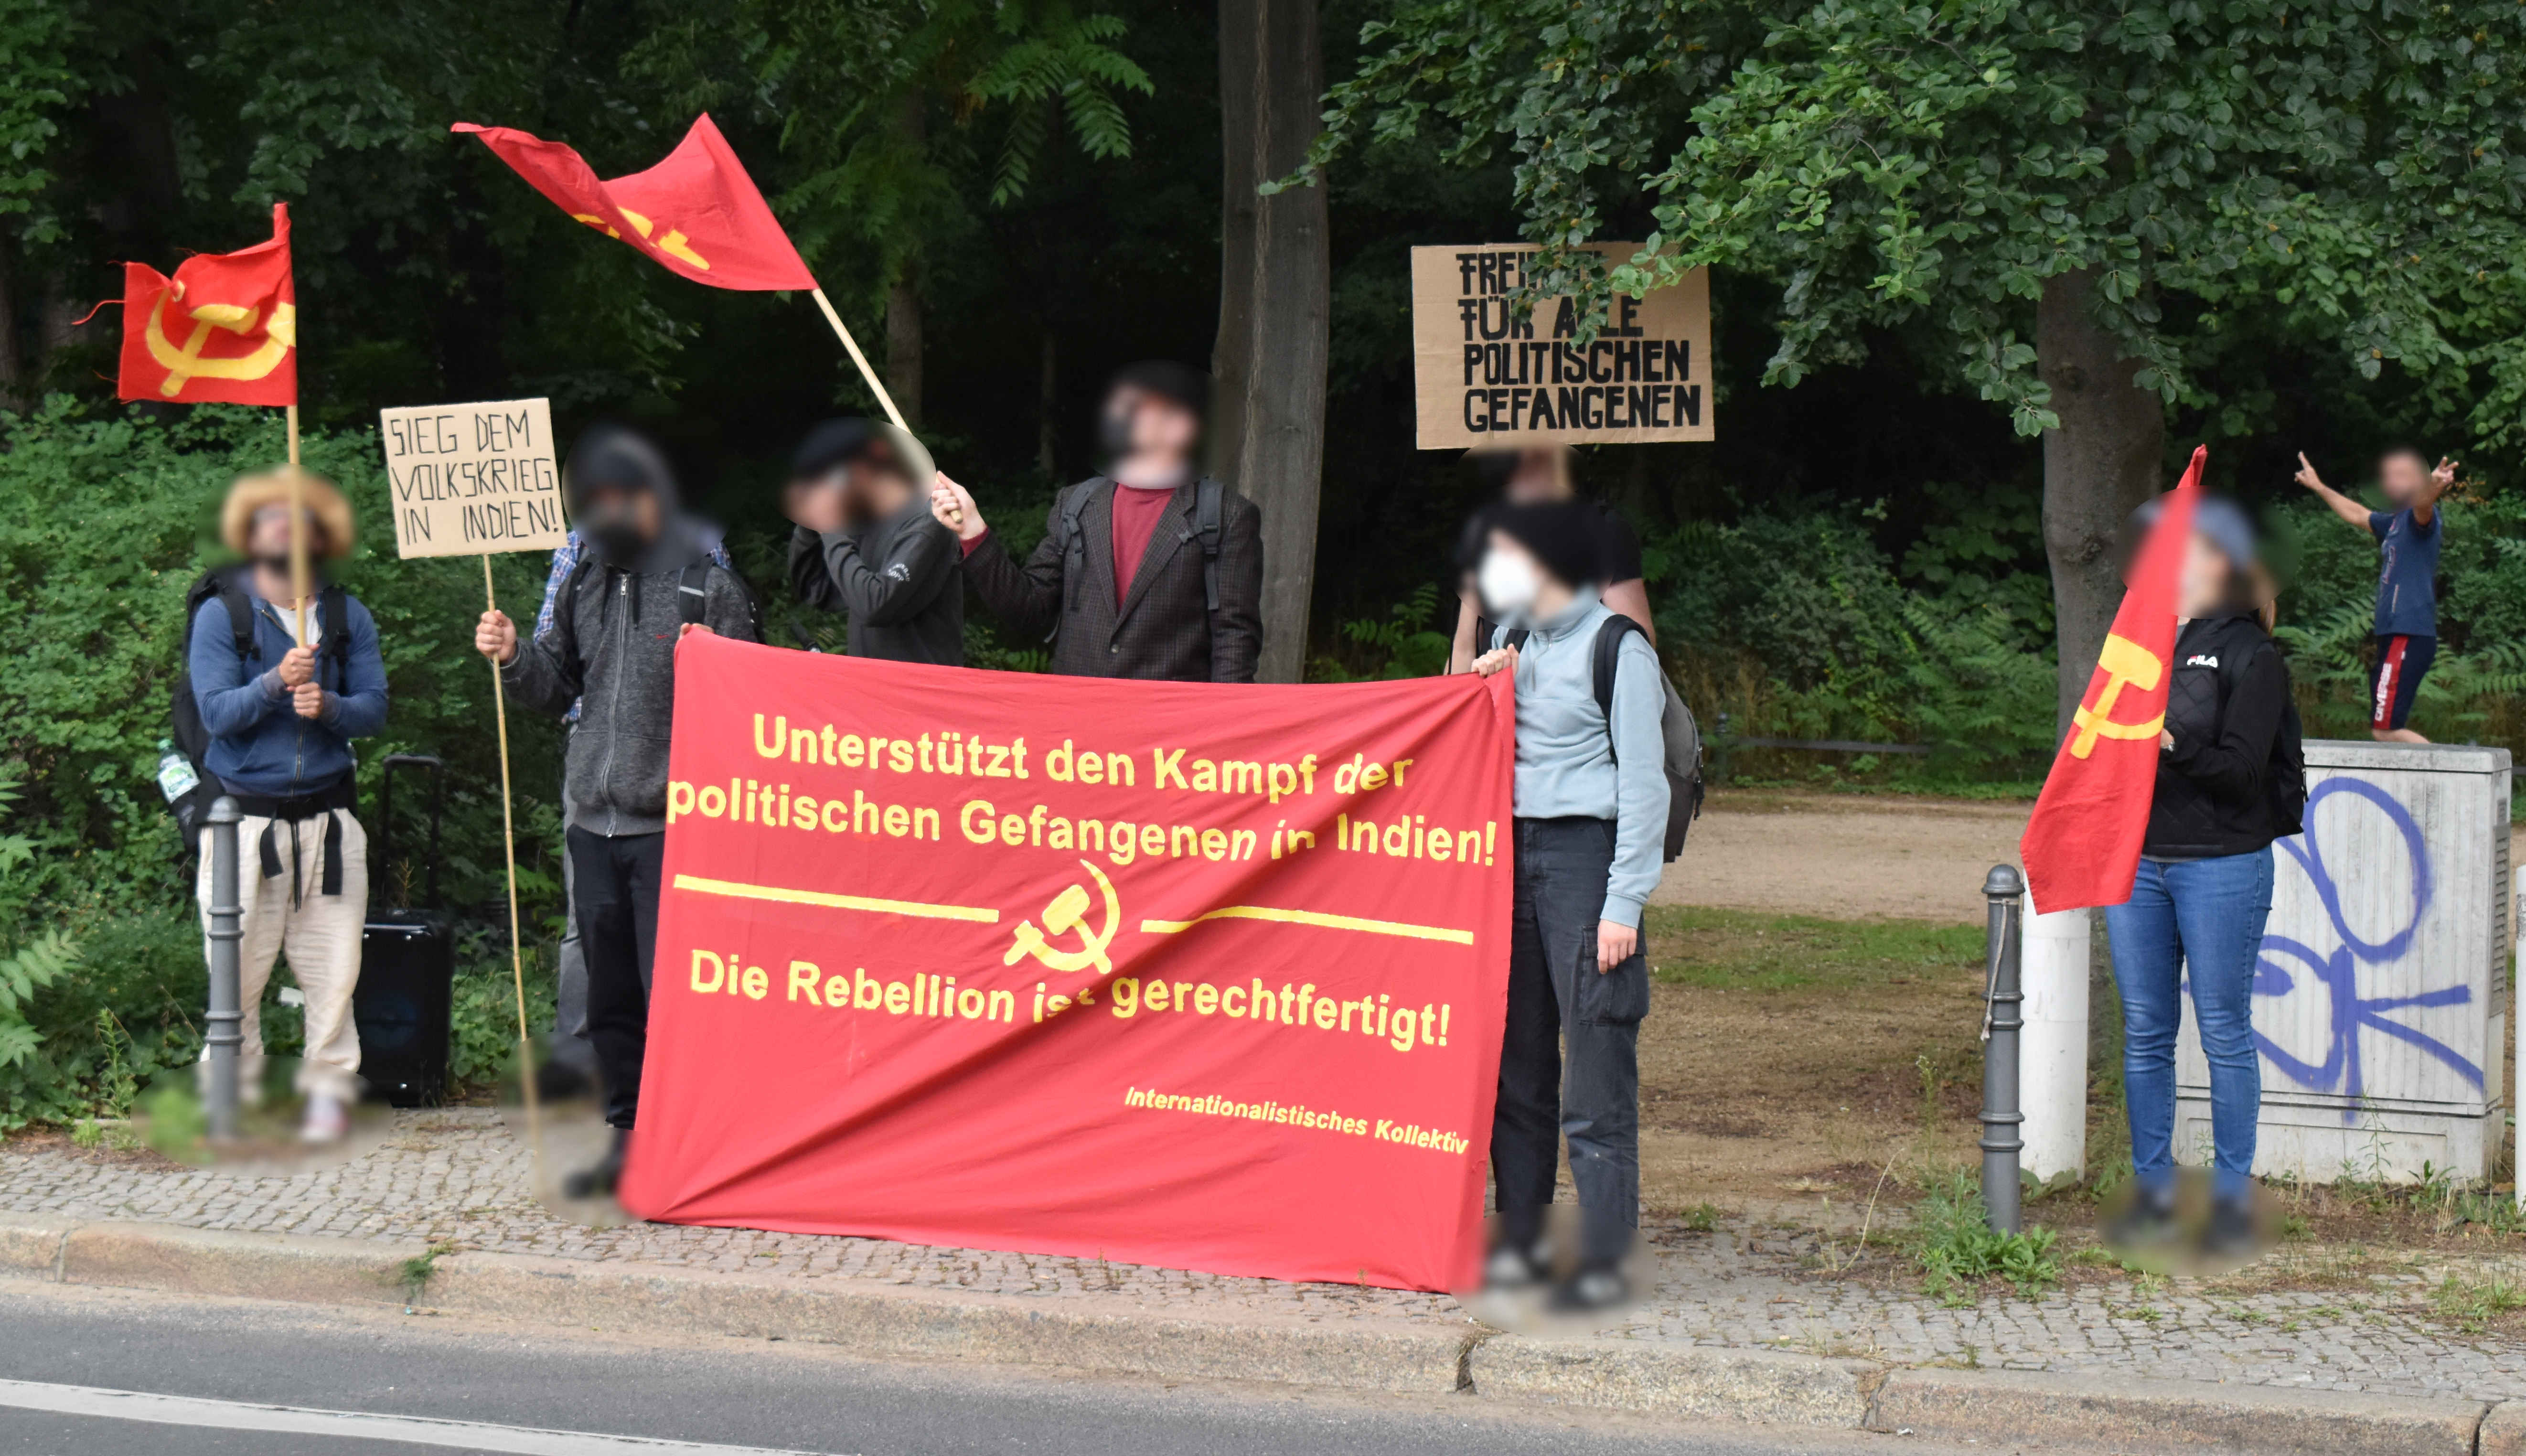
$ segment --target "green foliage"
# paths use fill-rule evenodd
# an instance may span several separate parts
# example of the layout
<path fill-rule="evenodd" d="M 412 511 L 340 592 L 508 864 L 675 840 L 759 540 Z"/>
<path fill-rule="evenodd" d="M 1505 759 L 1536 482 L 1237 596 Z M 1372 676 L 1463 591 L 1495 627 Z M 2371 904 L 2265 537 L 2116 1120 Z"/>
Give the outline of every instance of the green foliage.
<path fill-rule="evenodd" d="M 2195 374 L 2247 320 L 2324 342 L 2366 378 L 2391 358 L 2421 377 L 2490 377 L 2504 403 L 2526 388 L 2526 353 L 2514 344 L 2526 298 L 2526 42 L 2507 0 L 2390 0 L 2331 9 L 2258 0 L 2214 7 L 2148 2 L 2105 10 L 2062 0 L 1970 0 L 1930 8 L 1895 0 L 1833 0 L 1793 8 L 1648 0 L 1423 0 L 1364 31 L 1360 70 L 1338 87 L 1318 164 L 1360 137 L 1389 143 L 1435 124 L 1451 132 L 1447 155 L 1474 161 L 1498 140 L 1513 149 L 1526 236 L 1544 250 L 1531 294 L 1639 292 L 1701 265 L 1765 272 L 1785 283 L 1767 382 L 1794 384 L 1818 367 L 1860 359 L 1872 327 L 1916 333 L 1946 378 L 2003 407 L 2026 436 L 2060 423 L 2036 363 L 2034 310 L 2047 277 L 2088 270 L 2098 318 L 2169 402 L 2210 403 Z M 1657 221 L 1640 256 L 1606 273 L 1570 246 L 1598 236 L 1605 212 L 1646 205 Z M 2486 404 L 2475 428 L 2514 437 L 2517 412 Z"/>
<path fill-rule="evenodd" d="M 2022 1298 L 2036 1298 L 2060 1280 L 2061 1261 L 2054 1251 L 2058 1236 L 2052 1229 L 2038 1227 L 2022 1233 L 2002 1234 L 1988 1228 L 1988 1212 L 1975 1174 L 1960 1170 L 1931 1189 L 1915 1210 L 1909 1249 L 1924 1278 L 1924 1291 L 1952 1307 L 1970 1307 L 1980 1281 L 1996 1277 L 2008 1282 Z"/>
<path fill-rule="evenodd" d="M 1380 618 L 1350 619 L 1339 625 L 1338 634 L 1342 646 L 1337 654 L 1319 657 L 1309 665 L 1308 680 L 1333 681 L 1394 679 L 1444 674 L 1452 644 L 1449 636 L 1431 628 L 1439 604 L 1436 584 L 1425 583 Z"/>

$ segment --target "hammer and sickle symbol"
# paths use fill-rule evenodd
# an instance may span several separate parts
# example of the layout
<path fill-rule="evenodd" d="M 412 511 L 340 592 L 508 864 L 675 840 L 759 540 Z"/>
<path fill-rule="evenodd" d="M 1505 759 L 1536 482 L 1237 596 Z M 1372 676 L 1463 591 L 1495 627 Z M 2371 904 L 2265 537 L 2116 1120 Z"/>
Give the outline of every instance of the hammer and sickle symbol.
<path fill-rule="evenodd" d="M 1107 949 L 1120 926 L 1119 898 L 1110 879 L 1090 862 L 1081 861 L 1102 892 L 1104 923 L 1101 933 L 1090 929 L 1085 917 L 1091 901 L 1087 891 L 1076 882 L 1057 893 L 1040 914 L 1044 926 L 1040 929 L 1031 921 L 1020 921 L 1013 933 L 1013 942 L 1004 956 L 1003 965 L 1013 965 L 1029 955 L 1058 972 L 1079 972 L 1093 967 L 1101 976 L 1114 970 Z M 1046 939 L 1047 935 L 1063 935 L 1076 930 L 1082 945 L 1077 951 L 1057 948 Z"/>
<path fill-rule="evenodd" d="M 707 259 L 692 248 L 685 233 L 671 226 L 663 237 L 656 239 L 655 245 L 662 251 L 698 270 L 708 272 L 711 266 Z M 626 207 L 616 209 L 644 239 L 650 238 L 655 226 L 650 219 Z M 604 230 L 610 237 L 620 239 L 621 232 L 594 214 L 574 213 L 573 219 L 593 227 Z"/>
<path fill-rule="evenodd" d="M 251 353 L 231 358 L 201 356 L 213 328 L 223 328 L 243 336 L 255 327 L 256 310 L 238 305 L 207 304 L 189 311 L 195 325 L 180 348 L 168 338 L 162 322 L 168 299 L 177 291 L 173 287 L 160 292 L 145 326 L 145 343 L 152 358 L 168 372 L 158 388 L 169 399 L 177 396 L 187 380 L 193 377 L 254 379 L 269 376 L 295 344 L 295 309 L 291 303 L 277 303 L 264 323 L 265 340 Z"/>
<path fill-rule="evenodd" d="M 2107 677 L 2093 708 L 2083 702 L 2073 716 L 2077 732 L 2070 746 L 2074 757 L 2085 760 L 2092 754 L 2099 735 L 2126 740 L 2155 738 L 2163 728 L 2163 713 L 2142 724 L 2120 723 L 2108 715 L 2126 683 L 2146 692 L 2157 687 L 2165 667 L 2158 658 L 2132 640 L 2108 633 L 2097 664 Z"/>

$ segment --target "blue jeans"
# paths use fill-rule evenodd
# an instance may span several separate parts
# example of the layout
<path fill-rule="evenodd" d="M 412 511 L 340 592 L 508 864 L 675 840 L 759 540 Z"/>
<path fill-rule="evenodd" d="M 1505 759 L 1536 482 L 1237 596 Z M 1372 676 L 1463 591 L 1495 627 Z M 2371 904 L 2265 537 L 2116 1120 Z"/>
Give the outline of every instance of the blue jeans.
<path fill-rule="evenodd" d="M 2251 985 L 2273 893 L 2274 864 L 2269 848 L 2252 853 L 2175 863 L 2141 860 L 2130 901 L 2104 910 L 2125 1023 L 2124 1076 L 2134 1168 L 2146 1187 L 2170 1186 L 2175 1094 L 2174 1056 L 2181 1012 L 2181 985 L 2188 973 L 2199 1037 L 2208 1065 L 2218 1197 L 2239 1198 L 2249 1188 L 2260 1098 L 2259 1058 L 2250 1022 Z"/>

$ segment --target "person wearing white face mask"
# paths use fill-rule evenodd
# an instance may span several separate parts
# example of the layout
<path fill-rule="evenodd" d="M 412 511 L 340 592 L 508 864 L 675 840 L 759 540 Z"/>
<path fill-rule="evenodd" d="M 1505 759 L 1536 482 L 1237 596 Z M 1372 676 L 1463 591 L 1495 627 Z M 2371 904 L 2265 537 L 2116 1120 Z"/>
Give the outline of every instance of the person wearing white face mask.
<path fill-rule="evenodd" d="M 1493 1288 L 1536 1284 L 1552 1265 L 1541 1233 L 1554 1186 L 1559 1140 L 1565 1135 L 1581 1210 L 1582 1247 L 1578 1270 L 1552 1296 L 1562 1309 L 1598 1310 L 1622 1304 L 1631 1293 L 1621 1267 L 1639 1222 L 1637 1032 L 1650 993 L 1639 929 L 1644 903 L 1659 878 L 1669 798 L 1660 723 L 1665 691 L 1656 654 L 1638 624 L 1607 609 L 1595 588 L 1598 532 L 1582 505 L 1556 503 L 1508 506 L 1492 516 L 1476 585 L 1500 630 L 1473 671 L 1515 673 L 1514 901 L 1507 1018 L 1490 1147 L 1501 1234 L 1485 1274 Z M 1610 706 L 1599 706 L 1595 685 L 1598 651 L 1613 653 Z"/>

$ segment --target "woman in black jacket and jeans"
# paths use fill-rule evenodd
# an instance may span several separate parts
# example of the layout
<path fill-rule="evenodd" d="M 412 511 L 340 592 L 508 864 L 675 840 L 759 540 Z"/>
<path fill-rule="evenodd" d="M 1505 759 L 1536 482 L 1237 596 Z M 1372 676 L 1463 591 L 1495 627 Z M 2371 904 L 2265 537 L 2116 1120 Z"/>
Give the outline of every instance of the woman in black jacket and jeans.
<path fill-rule="evenodd" d="M 2150 815 L 2131 898 L 2104 911 L 2125 1022 L 2125 1089 L 2139 1197 L 2115 1233 L 2117 1243 L 2162 1242 L 2173 1234 L 2174 1051 L 2180 1017 L 2180 984 L 2188 978 L 2209 1074 L 2215 1166 L 2213 1211 L 2204 1242 L 2212 1252 L 2242 1252 L 2251 1239 L 2250 1198 L 2260 1093 L 2259 1061 L 2250 1020 L 2251 987 L 2273 889 L 2272 840 L 2296 832 L 2303 794 L 2289 675 L 2268 632 L 2269 599 L 2255 569 L 2253 531 L 2243 511 L 2228 501 L 2207 498 L 2198 505 L 2179 594 L 2179 626 Z"/>

